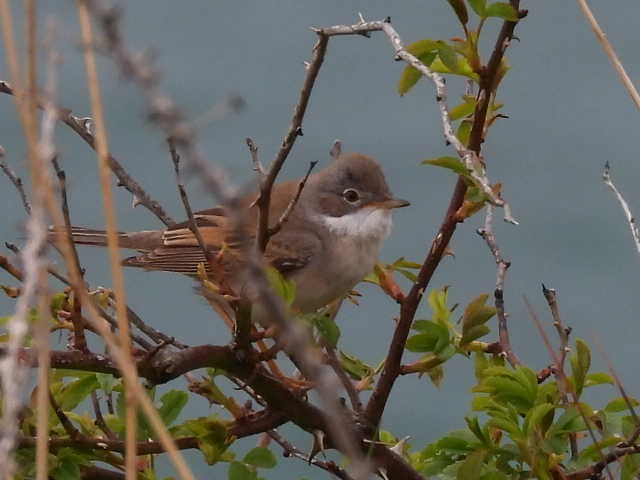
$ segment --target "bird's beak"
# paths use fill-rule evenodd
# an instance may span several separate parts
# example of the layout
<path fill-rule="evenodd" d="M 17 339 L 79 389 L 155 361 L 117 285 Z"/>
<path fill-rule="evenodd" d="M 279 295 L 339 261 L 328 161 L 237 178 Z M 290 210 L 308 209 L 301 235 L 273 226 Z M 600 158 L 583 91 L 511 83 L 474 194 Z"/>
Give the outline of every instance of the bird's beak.
<path fill-rule="evenodd" d="M 384 209 L 392 209 L 405 207 L 410 205 L 410 202 L 406 200 L 397 198 L 390 198 L 377 202 L 373 202 L 366 206 L 377 208 Z"/>

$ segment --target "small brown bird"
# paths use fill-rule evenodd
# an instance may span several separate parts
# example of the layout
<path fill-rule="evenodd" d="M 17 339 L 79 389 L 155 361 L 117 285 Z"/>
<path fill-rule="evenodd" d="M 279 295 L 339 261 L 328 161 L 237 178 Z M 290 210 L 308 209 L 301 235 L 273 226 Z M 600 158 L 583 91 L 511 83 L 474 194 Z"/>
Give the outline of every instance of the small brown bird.
<path fill-rule="evenodd" d="M 265 251 L 265 260 L 296 284 L 296 296 L 293 306 L 303 312 L 311 312 L 345 295 L 373 269 L 383 242 L 390 232 L 392 224 L 391 209 L 408 206 L 409 202 L 394 197 L 391 193 L 379 164 L 373 158 L 360 154 L 345 154 L 335 159 L 323 170 L 311 175 L 288 219 L 279 232 L 272 236 Z M 196 275 L 198 264 L 206 262 L 205 256 L 188 224 L 184 222 L 164 230 L 157 230 L 119 233 L 119 247 L 138 250 L 140 255 L 127 258 L 122 262 L 126 266 Z M 221 262 L 224 276 L 234 288 L 243 288 L 242 280 L 237 272 L 241 271 L 242 257 L 234 251 L 229 222 L 222 207 L 196 212 L 195 217 L 200 233 L 212 252 L 225 248 Z M 297 180 L 275 184 L 272 192 L 270 211 L 270 225 L 275 224 L 296 194 L 298 186 Z M 72 242 L 83 245 L 106 246 L 106 231 L 72 227 Z M 242 206 L 249 209 L 248 236 L 255 237 L 258 207 L 251 204 L 257 196 L 252 195 L 243 199 Z"/>

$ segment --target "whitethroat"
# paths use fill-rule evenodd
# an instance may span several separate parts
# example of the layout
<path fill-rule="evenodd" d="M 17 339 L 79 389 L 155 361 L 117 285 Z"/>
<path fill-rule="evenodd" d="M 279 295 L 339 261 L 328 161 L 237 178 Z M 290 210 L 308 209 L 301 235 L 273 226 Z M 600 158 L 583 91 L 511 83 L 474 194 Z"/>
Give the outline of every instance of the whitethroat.
<path fill-rule="evenodd" d="M 396 198 L 391 193 L 379 164 L 373 158 L 360 154 L 344 154 L 333 160 L 328 167 L 310 176 L 295 206 L 280 230 L 270 238 L 264 256 L 267 262 L 296 284 L 296 296 L 292 307 L 304 313 L 312 312 L 345 295 L 373 269 L 383 242 L 392 228 L 391 210 L 409 205 L 408 201 Z M 122 265 L 161 271 L 175 272 L 193 276 L 197 275 L 198 265 L 208 261 L 188 223 L 184 222 L 163 230 L 156 230 L 118 233 L 119 247 L 138 250 L 139 254 L 125 259 Z M 222 249 L 220 272 L 234 288 L 242 288 L 242 254 L 233 251 L 232 228 L 223 206 L 197 212 L 194 216 L 201 235 L 210 252 L 218 252 Z M 297 180 L 275 184 L 271 194 L 270 225 L 275 224 L 296 194 L 298 187 Z M 74 227 L 71 232 L 72 242 L 84 245 L 106 246 L 106 231 Z M 242 208 L 249 208 L 246 234 L 254 238 L 257 226 L 258 207 L 253 204 L 256 194 L 247 196 L 241 203 Z"/>

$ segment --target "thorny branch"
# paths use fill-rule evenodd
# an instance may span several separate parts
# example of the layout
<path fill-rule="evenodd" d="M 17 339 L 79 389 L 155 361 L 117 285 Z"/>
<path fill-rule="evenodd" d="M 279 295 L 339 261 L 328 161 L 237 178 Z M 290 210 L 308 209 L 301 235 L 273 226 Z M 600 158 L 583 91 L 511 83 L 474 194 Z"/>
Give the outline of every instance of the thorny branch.
<path fill-rule="evenodd" d="M 142 186 L 131 177 L 124 167 L 113 155 L 109 154 L 109 167 L 118 180 L 118 185 L 123 187 L 133 195 L 135 205 L 142 205 L 159 219 L 163 223 L 168 226 L 177 223 L 166 212 L 159 202 L 151 197 Z M 90 117 L 80 117 L 73 114 L 71 109 L 59 106 L 51 105 L 55 108 L 56 118 L 70 128 L 86 142 L 91 148 L 95 150 L 95 138 L 92 129 L 92 121 Z M 4 93 L 10 95 L 15 95 L 15 91 L 9 82 L 0 80 L 0 93 Z M 40 99 L 37 104 L 39 108 L 43 109 L 47 103 L 46 99 Z"/>
<path fill-rule="evenodd" d="M 11 182 L 14 186 L 18 192 L 24 208 L 28 215 L 31 213 L 31 205 L 26 194 L 22 180 L 10 167 L 7 162 L 5 157 L 6 153 L 4 148 L 0 145 L 0 169 Z"/>
<path fill-rule="evenodd" d="M 496 283 L 496 287 L 494 293 L 495 304 L 498 320 L 499 343 L 501 352 L 513 367 L 520 365 L 520 362 L 516 354 L 512 350 L 508 331 L 507 320 L 504 303 L 504 285 L 506 273 L 510 266 L 510 262 L 504 259 L 493 232 L 493 227 L 492 223 L 493 215 L 493 205 L 487 205 L 484 227 L 479 229 L 477 232 L 485 241 L 495 260 L 497 266 Z"/>
<path fill-rule="evenodd" d="M 373 427 L 378 425 L 396 379 L 401 373 L 401 362 L 405 344 L 420 301 L 429 282 L 440 262 L 460 220 L 456 214 L 463 202 L 467 187 L 463 179 L 458 177 L 447 211 L 425 260 L 410 291 L 401 304 L 400 315 L 387 355 L 384 369 L 365 410 L 365 416 Z M 506 49 L 513 35 L 517 22 L 504 21 L 488 63 L 482 70 L 479 95 L 480 100 L 476 106 L 473 123 L 469 139 L 468 150 L 476 156 L 480 154 L 486 117 L 498 70 Z M 387 21 L 375 25 L 376 29 L 384 29 L 391 40 L 398 55 L 428 77 L 436 85 L 437 97 L 446 137 L 455 146 L 455 138 L 448 138 L 453 136 L 446 103 L 446 88 L 442 77 L 432 72 L 416 58 L 403 50 L 403 42 Z M 511 0 L 511 4 L 518 12 L 520 1 L 516 0 Z M 338 30 L 347 33 L 355 27 L 347 27 L 345 32 L 341 26 Z M 511 216 L 505 207 L 505 219 Z M 527 13 L 523 11 L 519 14 L 523 17 Z"/>
<path fill-rule="evenodd" d="M 606 161 L 602 176 L 603 182 L 613 191 L 623 211 L 630 229 L 638 255 L 640 253 L 640 232 L 635 219 L 628 204 L 622 194 L 613 182 L 610 175 L 610 165 L 608 161 Z"/>

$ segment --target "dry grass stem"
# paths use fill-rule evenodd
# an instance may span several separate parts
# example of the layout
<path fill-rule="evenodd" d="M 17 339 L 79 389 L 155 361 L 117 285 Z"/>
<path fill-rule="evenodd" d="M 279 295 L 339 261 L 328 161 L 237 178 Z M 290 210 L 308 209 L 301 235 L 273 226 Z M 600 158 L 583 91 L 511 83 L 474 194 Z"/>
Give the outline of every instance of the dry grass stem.
<path fill-rule="evenodd" d="M 131 356 L 131 343 L 126 305 L 126 300 L 124 284 L 124 277 L 121 264 L 117 233 L 117 224 L 110 182 L 108 143 L 94 49 L 94 42 L 88 9 L 85 0 L 77 0 L 76 4 L 78 12 L 84 55 L 88 85 L 95 128 L 95 142 L 107 237 L 107 245 L 116 304 L 116 319 L 118 324 L 120 345 L 123 355 L 135 370 L 135 363 Z M 135 480 L 137 476 L 136 456 L 137 422 L 137 411 L 135 398 L 131 393 L 130 383 L 127 379 L 125 383 L 126 413 L 126 450 L 125 454 L 126 476 L 127 480 Z"/>
<path fill-rule="evenodd" d="M 587 21 L 593 31 L 614 68 L 618 74 L 621 82 L 629 94 L 636 107 L 640 109 L 640 95 L 634 85 L 608 39 L 606 34 L 600 26 L 588 5 L 586 0 L 576 0 Z"/>

